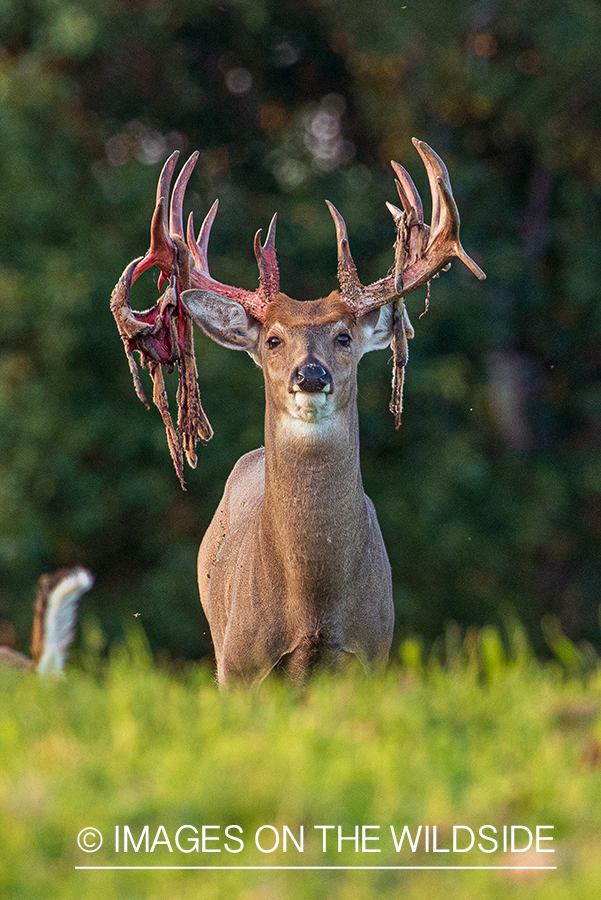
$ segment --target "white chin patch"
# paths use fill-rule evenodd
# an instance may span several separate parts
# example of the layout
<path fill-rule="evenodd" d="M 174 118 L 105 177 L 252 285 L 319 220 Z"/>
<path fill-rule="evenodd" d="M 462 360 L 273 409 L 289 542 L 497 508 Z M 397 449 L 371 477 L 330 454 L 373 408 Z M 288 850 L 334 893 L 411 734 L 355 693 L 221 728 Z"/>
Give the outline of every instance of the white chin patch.
<path fill-rule="evenodd" d="M 318 392 L 305 392 L 297 390 L 293 392 L 294 401 L 294 407 L 292 414 L 303 421 L 309 423 L 317 423 L 328 417 L 331 413 L 331 401 L 329 397 L 329 392 L 322 391 Z"/>

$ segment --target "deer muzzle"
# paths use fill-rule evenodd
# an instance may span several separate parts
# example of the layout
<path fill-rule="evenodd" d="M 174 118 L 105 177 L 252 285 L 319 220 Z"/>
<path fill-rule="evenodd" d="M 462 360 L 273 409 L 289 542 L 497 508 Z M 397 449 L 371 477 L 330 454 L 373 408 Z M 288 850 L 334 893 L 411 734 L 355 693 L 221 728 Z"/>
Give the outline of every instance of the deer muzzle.
<path fill-rule="evenodd" d="M 300 391 L 314 393 L 331 390 L 332 380 L 331 375 L 321 364 L 315 363 L 307 363 L 295 369 L 292 376 L 292 391 Z"/>

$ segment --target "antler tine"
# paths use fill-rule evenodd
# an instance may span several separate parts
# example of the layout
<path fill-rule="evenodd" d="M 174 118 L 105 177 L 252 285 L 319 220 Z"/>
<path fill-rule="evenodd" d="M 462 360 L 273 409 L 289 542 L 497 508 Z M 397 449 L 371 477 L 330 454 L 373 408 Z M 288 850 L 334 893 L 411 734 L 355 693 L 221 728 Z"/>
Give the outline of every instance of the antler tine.
<path fill-rule="evenodd" d="M 187 161 L 180 172 L 175 185 L 171 199 L 170 210 L 169 230 L 172 237 L 177 237 L 185 241 L 183 222 L 183 201 L 186 189 L 189 179 L 198 159 L 199 152 L 195 151 Z"/>
<path fill-rule="evenodd" d="M 333 204 L 329 200 L 325 200 L 334 222 L 336 231 L 339 263 L 348 259 L 352 262 L 348 240 L 348 234 L 345 221 L 342 216 Z"/>
<path fill-rule="evenodd" d="M 189 216 L 187 230 L 187 242 L 194 261 L 194 266 L 190 273 L 190 287 L 213 292 L 237 301 L 252 315 L 260 321 L 264 321 L 267 307 L 272 295 L 268 289 L 275 285 L 274 294 L 279 291 L 279 278 L 275 253 L 275 216 L 272 220 L 265 245 L 264 253 L 273 254 L 272 262 L 265 261 L 266 278 L 260 280 L 260 286 L 255 292 L 219 282 L 210 275 L 208 261 L 208 245 L 211 229 L 217 213 L 219 201 L 215 200 L 203 222 L 197 240 L 194 236 L 193 214 Z M 263 251 L 259 240 L 259 251 Z M 257 241 L 255 236 L 255 253 Z"/>
<path fill-rule="evenodd" d="M 426 168 L 432 196 L 432 220 L 429 239 L 426 252 L 437 242 L 446 238 L 454 244 L 455 255 L 482 281 L 486 276 L 483 271 L 464 250 L 459 240 L 460 215 L 452 191 L 448 170 L 444 162 L 432 148 L 424 142 L 413 137 L 412 142 L 418 151 Z"/>
<path fill-rule="evenodd" d="M 403 211 L 393 204 L 387 201 L 386 202 L 386 206 L 395 221 L 395 225 L 399 223 L 403 216 Z"/>
<path fill-rule="evenodd" d="M 263 250 L 266 251 L 275 250 L 276 224 L 277 226 L 277 211 L 273 216 L 270 222 L 266 239 L 263 245 Z"/>
<path fill-rule="evenodd" d="M 219 200 L 216 199 L 204 219 L 199 232 L 197 240 L 194 235 L 194 228 L 193 213 L 190 213 L 187 232 L 188 245 L 198 269 L 208 275 L 209 274 L 208 255 L 208 246 L 211 230 L 218 210 Z"/>
<path fill-rule="evenodd" d="M 180 154 L 176 149 L 167 160 L 162 168 L 157 185 L 156 202 L 151 225 L 151 247 L 147 255 L 153 257 L 153 252 L 163 244 L 170 244 L 170 240 L 168 224 L 168 201 L 173 174 Z"/>
<path fill-rule="evenodd" d="M 460 222 L 459 213 L 450 186 L 446 184 L 443 178 L 438 178 L 438 185 L 439 192 L 444 201 L 441 205 L 449 212 L 449 218 L 455 227 L 454 236 L 454 255 L 468 267 L 479 280 L 486 280 L 486 274 L 481 268 L 465 251 L 459 239 L 459 226 Z M 444 225 L 444 216 L 443 214 L 440 230 L 442 232 Z"/>
<path fill-rule="evenodd" d="M 159 267 L 164 275 L 169 276 L 173 263 L 174 249 L 169 232 L 168 223 L 168 210 L 167 205 L 173 173 L 179 156 L 179 151 L 175 150 L 164 164 L 157 184 L 156 199 L 150 230 L 150 248 L 134 269 L 132 277 L 132 283 L 145 271 L 155 265 Z"/>
<path fill-rule="evenodd" d="M 448 193 L 452 194 L 449 174 L 446 165 L 436 152 L 424 142 L 413 137 L 412 141 L 419 153 L 425 166 L 429 182 L 432 199 L 432 213 L 430 231 L 430 243 L 436 238 L 438 231 L 445 228 L 447 220 L 454 225 L 456 220 L 457 228 L 459 225 L 459 215 L 454 199 L 451 208 L 446 209 L 446 205 L 441 204 L 439 185 L 440 178 L 444 182 Z"/>
<path fill-rule="evenodd" d="M 176 164 L 180 154 L 180 150 L 175 150 L 168 158 L 164 164 L 160 174 L 157 186 L 156 199 L 156 205 L 168 197 L 170 190 L 171 183 Z"/>
<path fill-rule="evenodd" d="M 402 268 L 419 257 L 422 253 L 429 234 L 429 228 L 424 222 L 423 206 L 421 198 L 411 177 L 405 168 L 391 159 L 391 165 L 397 177 L 395 184 L 407 217 L 403 223 L 388 206 L 395 219 L 395 225 L 397 229 L 397 236 L 395 256 L 395 284 L 398 291 L 402 290 L 403 283 Z"/>
<path fill-rule="evenodd" d="M 421 224 L 424 220 L 422 201 L 413 181 L 406 169 L 395 161 L 391 161 L 391 165 L 397 177 L 395 182 L 400 199 L 407 214 L 409 215 L 413 214 L 417 223 Z"/>
<path fill-rule="evenodd" d="M 259 276 L 260 286 L 268 297 L 275 296 L 279 291 L 279 268 L 277 262 L 275 246 L 275 241 L 277 217 L 277 213 L 275 213 L 270 223 L 265 243 L 262 246 L 260 240 L 262 233 L 262 229 L 259 229 L 255 235 L 254 242 L 254 250 L 259 269 Z"/>
<path fill-rule="evenodd" d="M 427 144 L 414 138 L 413 142 L 425 165 L 432 194 L 433 213 L 431 227 L 423 221 L 423 205 L 413 181 L 404 168 L 394 161 L 390 162 L 398 179 L 397 186 L 403 210 L 390 203 L 386 204 L 394 220 L 397 233 L 394 266 L 388 275 L 365 287 L 361 286 L 350 253 L 346 228 L 342 217 L 332 205 L 328 204 L 336 225 L 338 242 L 339 276 L 343 298 L 357 316 L 362 316 L 374 309 L 402 298 L 420 286 L 427 283 L 441 271 L 448 268 L 452 259 L 457 256 L 481 281 L 486 277 L 482 269 L 466 253 L 459 240 L 459 214 L 452 192 L 448 171 L 443 161 Z"/>
<path fill-rule="evenodd" d="M 338 266 L 338 276 L 342 297 L 347 304 L 356 312 L 355 308 L 360 302 L 363 291 L 363 287 L 358 277 L 357 271 L 351 254 L 346 225 L 342 216 L 330 201 L 325 200 L 335 224 L 337 240 Z"/>

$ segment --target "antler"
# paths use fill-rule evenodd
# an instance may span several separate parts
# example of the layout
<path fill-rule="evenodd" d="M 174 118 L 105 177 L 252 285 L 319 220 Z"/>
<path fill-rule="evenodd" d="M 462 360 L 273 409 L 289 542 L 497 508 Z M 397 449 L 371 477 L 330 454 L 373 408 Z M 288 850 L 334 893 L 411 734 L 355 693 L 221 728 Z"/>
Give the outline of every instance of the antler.
<path fill-rule="evenodd" d="M 177 179 L 169 202 L 171 183 L 180 151 L 175 151 L 166 161 L 159 178 L 151 227 L 150 247 L 146 254 L 128 265 L 112 294 L 111 307 L 123 341 L 138 396 L 148 407 L 133 352 L 140 353 L 141 365 L 148 368 L 154 385 L 153 400 L 164 420 L 170 452 L 183 488 L 183 458 L 184 452 L 191 466 L 196 467 L 195 445 L 199 439 L 208 441 L 213 433 L 200 401 L 192 332 L 192 319 L 181 301 L 181 291 L 193 287 L 210 290 L 238 301 L 257 319 L 264 321 L 267 305 L 279 291 L 279 273 L 275 249 L 276 214 L 272 219 L 265 242 L 261 244 L 261 229 L 256 233 L 254 246 L 259 268 L 259 287 L 254 292 L 220 283 L 210 276 L 208 264 L 208 241 L 218 205 L 215 200 L 201 227 L 197 240 L 194 236 L 193 215 L 188 220 L 186 245 L 183 222 L 183 201 L 187 185 L 199 155 L 196 151 L 184 165 Z M 159 287 L 169 285 L 155 306 L 143 312 L 132 311 L 130 300 L 131 286 L 141 274 L 153 266 L 160 268 Z M 177 364 L 179 373 L 177 430 L 171 417 L 162 369 L 163 365 L 170 373 Z"/>
<path fill-rule="evenodd" d="M 184 488 L 183 471 L 183 453 L 193 468 L 197 462 L 195 447 L 198 440 L 208 441 L 214 434 L 201 404 L 194 351 L 192 321 L 181 300 L 181 290 L 190 287 L 189 254 L 184 237 L 182 211 L 184 193 L 198 156 L 195 152 L 183 167 L 174 187 L 168 216 L 167 205 L 171 182 L 179 154 L 177 150 L 168 158 L 159 178 L 155 210 L 152 219 L 150 248 L 144 257 L 133 261 L 126 268 L 111 296 L 111 306 L 126 352 L 138 397 L 148 406 L 132 351 L 139 351 L 142 367 L 148 367 L 153 383 L 153 401 L 159 410 L 166 428 L 169 448 L 180 483 Z M 150 266 L 157 266 L 161 272 L 159 287 L 168 281 L 168 287 L 154 307 L 143 312 L 132 311 L 130 301 L 132 283 Z M 178 368 L 179 382 L 177 394 L 178 419 L 176 428 L 171 417 L 162 369 L 172 372 L 176 364 Z"/>
<path fill-rule="evenodd" d="M 428 282 L 457 257 L 481 280 L 486 277 L 484 272 L 466 253 L 459 240 L 460 217 L 452 192 L 448 171 L 443 161 L 426 143 L 413 138 L 413 143 L 423 160 L 427 173 L 432 196 L 432 219 L 430 227 L 424 223 L 422 203 L 416 188 L 408 172 L 399 163 L 391 162 L 397 178 L 396 185 L 403 207 L 403 211 L 388 202 L 387 206 L 394 219 L 397 234 L 394 267 L 388 275 L 366 287 L 361 284 L 350 251 L 346 226 L 343 217 L 330 202 L 326 201 L 335 223 L 338 247 L 338 274 L 342 298 L 358 317 L 374 309 L 402 298 L 420 286 Z"/>
<path fill-rule="evenodd" d="M 171 200 L 169 215 L 167 206 L 173 175 L 180 151 L 175 150 L 167 160 L 161 172 L 157 186 L 156 203 L 151 225 L 151 237 L 150 248 L 142 259 L 138 260 L 132 274 L 132 283 L 145 271 L 155 265 L 161 270 L 162 279 L 169 279 L 178 256 L 185 255 L 185 239 L 182 216 L 183 200 L 188 182 L 199 155 L 198 151 L 194 152 L 183 167 L 176 181 Z M 162 280 L 158 284 L 162 288 Z"/>
<path fill-rule="evenodd" d="M 338 249 L 338 274 L 342 298 L 358 317 L 387 304 L 393 306 L 393 334 L 391 344 L 393 352 L 393 374 L 392 397 L 389 408 L 394 415 L 396 428 L 400 427 L 403 397 L 404 370 L 408 360 L 408 341 L 414 333 L 402 298 L 423 284 L 428 283 L 442 270 L 449 268 L 452 259 L 457 257 L 481 280 L 486 277 L 484 272 L 466 253 L 459 240 L 460 217 L 453 195 L 447 168 L 441 158 L 426 143 L 413 138 L 413 142 L 425 165 L 432 197 L 432 217 L 430 227 L 424 221 L 423 206 L 417 190 L 408 172 L 396 162 L 391 163 L 397 177 L 396 184 L 403 210 L 387 202 L 395 223 L 396 233 L 394 266 L 385 277 L 366 287 L 361 284 L 350 251 L 347 231 L 344 219 L 332 204 L 327 201 L 336 229 Z"/>
<path fill-rule="evenodd" d="M 262 229 L 257 230 L 254 240 L 254 249 L 259 269 L 259 286 L 255 291 L 251 291 L 221 283 L 210 276 L 208 264 L 208 244 L 211 230 L 218 208 L 218 200 L 216 200 L 204 220 L 197 239 L 194 236 L 193 213 L 189 216 L 187 233 L 188 243 L 194 262 L 190 275 L 191 286 L 205 290 L 211 290 L 221 295 L 237 301 L 253 316 L 260 321 L 264 321 L 268 304 L 279 291 L 279 271 L 276 257 L 275 240 L 277 213 L 272 218 L 264 245 L 260 241 Z"/>
<path fill-rule="evenodd" d="M 192 467 L 196 465 L 195 444 L 200 439 L 208 441 L 213 433 L 200 401 L 192 333 L 192 320 L 181 300 L 181 291 L 191 287 L 209 290 L 237 301 L 254 317 L 263 323 L 269 303 L 279 292 L 279 271 L 275 252 L 276 213 L 271 220 L 265 243 L 261 244 L 261 229 L 255 235 L 254 248 L 259 270 L 259 287 L 252 291 L 224 284 L 211 277 L 208 264 L 208 241 L 219 203 L 215 200 L 195 239 L 192 213 L 184 235 L 182 210 L 185 191 L 199 154 L 195 151 L 184 165 L 176 181 L 168 208 L 168 200 L 179 150 L 168 158 L 159 178 L 151 227 L 150 247 L 146 254 L 128 265 L 111 295 L 111 307 L 124 344 L 138 397 L 148 406 L 132 351 L 139 351 L 142 367 L 148 367 L 154 384 L 153 398 L 165 423 L 170 451 L 183 488 L 183 451 Z M 361 284 L 350 251 L 345 221 L 332 204 L 327 201 L 336 226 L 338 249 L 338 273 L 342 297 L 357 317 L 386 304 L 393 304 L 393 348 L 395 360 L 392 409 L 399 425 L 402 402 L 403 370 L 407 360 L 407 340 L 414 335 L 402 298 L 449 266 L 454 257 L 461 259 L 480 280 L 486 277 L 481 268 L 466 254 L 459 240 L 459 215 L 445 164 L 427 143 L 412 139 L 426 167 L 432 196 L 432 225 L 424 224 L 422 202 L 410 176 L 400 164 L 392 162 L 403 210 L 387 202 L 396 225 L 395 262 L 390 274 L 366 287 Z M 143 272 L 154 265 L 160 269 L 159 287 L 169 285 L 155 306 L 143 312 L 134 312 L 130 304 L 131 286 Z M 176 364 L 179 371 L 177 431 L 170 414 L 161 366 L 171 372 Z"/>

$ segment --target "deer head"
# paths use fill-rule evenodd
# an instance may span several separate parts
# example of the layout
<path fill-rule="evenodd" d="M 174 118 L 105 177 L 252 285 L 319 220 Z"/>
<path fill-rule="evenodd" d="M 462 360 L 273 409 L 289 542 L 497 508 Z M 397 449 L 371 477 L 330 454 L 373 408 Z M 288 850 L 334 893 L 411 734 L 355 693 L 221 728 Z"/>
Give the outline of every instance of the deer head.
<path fill-rule="evenodd" d="M 424 223 L 423 205 L 409 173 L 398 163 L 392 162 L 402 209 L 388 202 L 396 233 L 393 266 L 387 275 L 366 287 L 360 282 L 350 250 L 346 225 L 339 211 L 327 200 L 337 233 L 339 291 L 323 300 L 299 303 L 281 293 L 275 247 L 276 215 L 272 219 L 264 244 L 259 229 L 253 243 L 259 270 L 259 286 L 253 291 L 217 282 L 210 274 L 208 262 L 208 240 L 218 207 L 216 200 L 195 237 L 192 213 L 184 234 L 182 198 L 199 153 L 194 153 L 182 169 L 167 205 L 178 154 L 177 150 L 167 161 L 159 179 L 149 252 L 126 267 L 110 301 L 125 347 L 138 396 L 146 403 L 132 351 L 137 350 L 154 381 L 154 400 L 165 422 L 171 453 L 183 487 L 183 452 L 192 466 L 196 465 L 195 443 L 213 436 L 200 401 L 189 312 L 208 336 L 227 347 L 247 350 L 264 369 L 269 386 L 284 394 L 301 419 L 324 419 L 341 394 L 332 388 L 332 373 L 325 361 L 298 363 L 291 342 L 275 332 L 289 324 L 297 336 L 306 324 L 339 332 L 328 346 L 328 353 L 344 368 L 351 359 L 354 365 L 363 353 L 391 344 L 394 356 L 392 410 L 397 428 L 400 424 L 404 370 L 408 357 L 408 341 L 414 334 L 402 298 L 449 267 L 452 258 L 459 258 L 478 278 L 485 279 L 484 271 L 467 255 L 459 240 L 459 216 L 445 163 L 426 143 L 413 139 L 427 171 L 432 198 L 431 225 Z M 154 308 L 141 313 L 132 311 L 129 300 L 131 284 L 152 265 L 161 269 L 159 284 L 168 288 Z M 180 376 L 178 429 L 172 425 L 160 366 L 172 370 L 177 364 Z M 303 391 L 293 373 L 313 364 L 326 369 L 326 381 L 319 391 L 307 388 L 312 382 L 306 371 Z M 349 341 L 345 347 L 344 324 Z"/>

